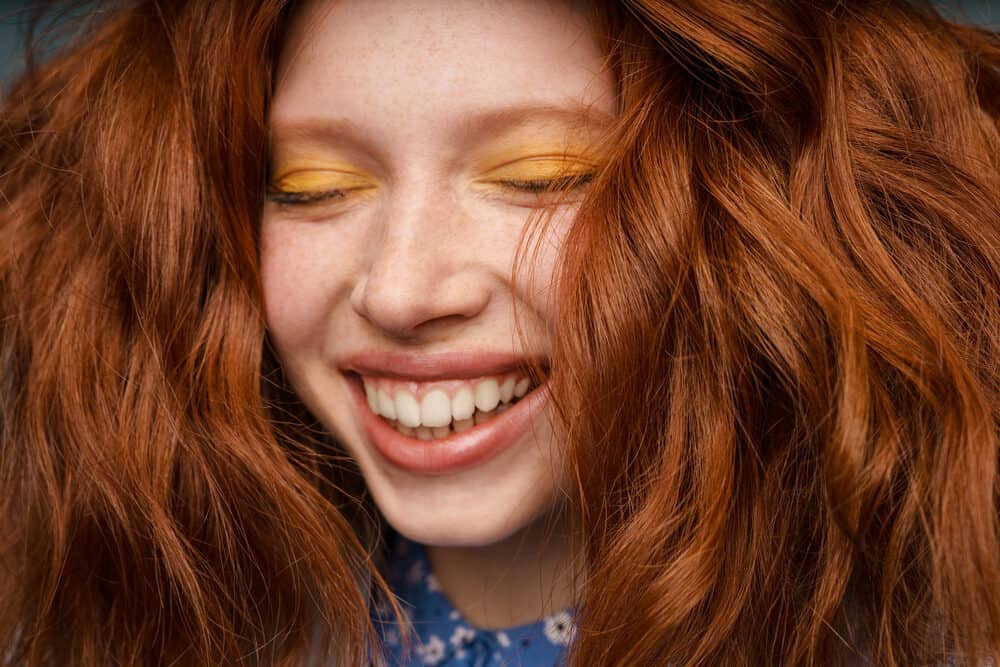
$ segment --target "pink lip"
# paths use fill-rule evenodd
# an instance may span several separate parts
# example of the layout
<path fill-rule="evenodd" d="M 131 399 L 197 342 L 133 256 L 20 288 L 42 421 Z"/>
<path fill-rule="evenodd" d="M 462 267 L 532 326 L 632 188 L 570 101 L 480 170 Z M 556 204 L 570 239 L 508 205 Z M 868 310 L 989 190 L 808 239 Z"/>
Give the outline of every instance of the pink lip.
<path fill-rule="evenodd" d="M 388 462 L 411 473 L 426 475 L 437 475 L 455 472 L 470 468 L 490 460 L 516 443 L 530 428 L 534 415 L 540 412 L 548 394 L 544 385 L 532 391 L 506 411 L 471 429 L 427 442 L 409 437 L 397 431 L 369 408 L 360 379 L 355 376 L 349 380 L 352 395 L 364 431 L 378 453 Z M 459 377 L 453 374 L 448 377 Z"/>
<path fill-rule="evenodd" d="M 426 381 L 446 379 L 466 379 L 503 373 L 523 368 L 529 363 L 529 358 L 523 355 L 483 352 L 449 352 L 416 354 L 412 353 L 405 354 L 384 352 L 366 351 L 348 357 L 340 364 L 343 369 L 368 376 L 389 377 L 419 381 Z M 544 361 L 539 356 L 534 362 L 544 366 Z"/>

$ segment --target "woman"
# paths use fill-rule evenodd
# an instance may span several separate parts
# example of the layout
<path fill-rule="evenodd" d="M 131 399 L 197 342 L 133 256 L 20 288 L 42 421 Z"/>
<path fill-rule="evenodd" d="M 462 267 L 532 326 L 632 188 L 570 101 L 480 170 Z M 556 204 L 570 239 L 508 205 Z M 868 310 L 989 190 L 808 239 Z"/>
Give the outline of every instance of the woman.
<path fill-rule="evenodd" d="M 98 14 L 72 45 L 24 77 L 5 99 L 0 172 L 0 257 L 3 534 L 0 627 L 6 664 L 512 664 L 632 665 L 919 664 L 1000 657 L 1000 571 L 996 500 L 1000 427 L 1000 47 L 994 34 L 945 22 L 930 9 L 902 2 L 569 2 L 457 3 L 438 1 L 189 2 L 137 2 Z"/>

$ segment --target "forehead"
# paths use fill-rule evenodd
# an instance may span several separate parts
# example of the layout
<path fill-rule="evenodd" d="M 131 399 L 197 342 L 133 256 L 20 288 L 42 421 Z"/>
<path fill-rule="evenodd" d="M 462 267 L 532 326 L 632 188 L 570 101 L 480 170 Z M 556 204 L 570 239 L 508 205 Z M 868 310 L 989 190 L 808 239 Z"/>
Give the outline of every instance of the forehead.
<path fill-rule="evenodd" d="M 429 134 L 480 115 L 504 119 L 503 110 L 536 109 L 589 111 L 596 117 L 613 115 L 615 107 L 613 87 L 595 29 L 583 11 L 562 0 L 508 0 L 504 2 L 468 0 L 333 0 L 308 2 L 293 17 L 278 66 L 271 118 L 274 127 L 306 121 L 346 122 L 389 139 L 394 132 Z"/>

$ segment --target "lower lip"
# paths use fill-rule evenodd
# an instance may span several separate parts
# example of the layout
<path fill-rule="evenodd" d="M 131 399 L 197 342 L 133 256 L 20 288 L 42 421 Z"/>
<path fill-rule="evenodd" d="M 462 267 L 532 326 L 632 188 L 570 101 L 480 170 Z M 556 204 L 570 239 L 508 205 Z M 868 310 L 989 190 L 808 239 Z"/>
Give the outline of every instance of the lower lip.
<path fill-rule="evenodd" d="M 354 401 L 360 415 L 362 428 L 375 448 L 384 459 L 397 467 L 416 474 L 431 475 L 451 473 L 477 466 L 497 456 L 517 442 L 530 429 L 534 415 L 540 411 L 546 396 L 545 385 L 530 392 L 504 412 L 468 430 L 427 441 L 409 437 L 396 430 L 370 409 L 360 379 L 354 378 L 349 382 Z"/>

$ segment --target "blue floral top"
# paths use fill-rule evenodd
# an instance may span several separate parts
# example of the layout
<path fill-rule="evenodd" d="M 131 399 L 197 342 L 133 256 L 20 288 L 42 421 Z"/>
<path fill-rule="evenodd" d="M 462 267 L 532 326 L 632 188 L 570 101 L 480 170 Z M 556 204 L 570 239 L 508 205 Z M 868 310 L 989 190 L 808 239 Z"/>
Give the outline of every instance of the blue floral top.
<path fill-rule="evenodd" d="M 442 592 L 430 567 L 424 546 L 394 534 L 390 549 L 388 582 L 413 625 L 415 635 L 410 655 L 404 655 L 397 627 L 384 605 L 378 606 L 373 613 L 388 655 L 387 667 L 556 667 L 562 665 L 565 650 L 576 632 L 570 610 L 559 612 L 535 622 L 499 630 L 481 629 L 468 622 Z"/>

